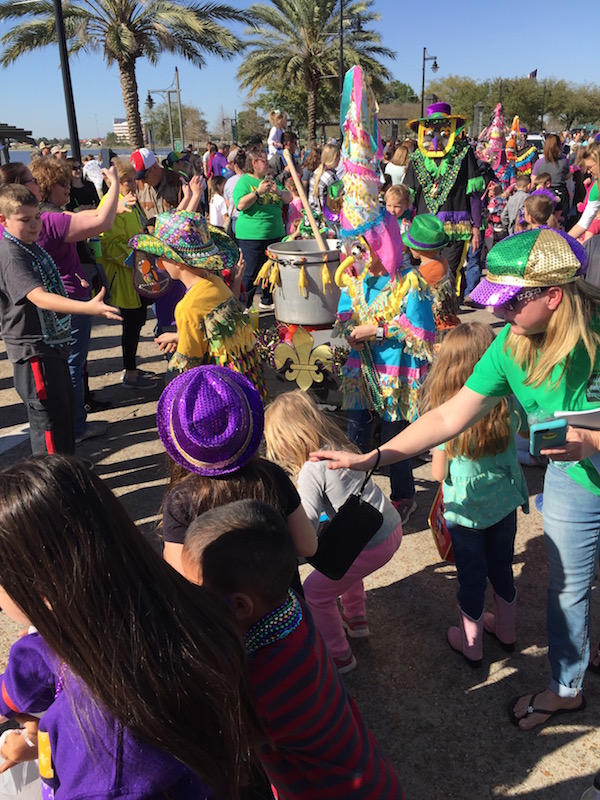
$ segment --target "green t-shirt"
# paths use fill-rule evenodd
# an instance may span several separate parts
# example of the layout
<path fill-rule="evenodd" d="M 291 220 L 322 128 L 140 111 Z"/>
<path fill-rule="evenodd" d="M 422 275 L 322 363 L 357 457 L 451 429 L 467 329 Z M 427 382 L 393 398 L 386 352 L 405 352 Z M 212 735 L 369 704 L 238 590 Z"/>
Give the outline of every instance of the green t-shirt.
<path fill-rule="evenodd" d="M 282 239 L 285 235 L 285 228 L 282 215 L 282 202 L 278 195 L 273 193 L 268 193 L 258 198 L 247 210 L 240 210 L 237 220 L 235 232 L 238 239 L 260 240 L 267 240 Z M 233 201 L 236 209 L 241 198 L 257 189 L 262 180 L 249 174 L 244 174 L 236 184 L 233 193 Z M 278 189 L 283 190 L 283 186 L 277 184 Z"/>
<path fill-rule="evenodd" d="M 600 352 L 596 358 L 593 371 L 589 374 L 589 358 L 584 347 L 580 344 L 572 351 L 568 371 L 561 378 L 562 366 L 557 364 L 547 381 L 538 387 L 525 385 L 527 374 L 524 368 L 515 362 L 504 346 L 511 327 L 507 324 L 478 362 L 466 385 L 471 390 L 485 396 L 502 397 L 511 394 L 515 395 L 528 416 L 541 419 L 551 416 L 554 411 L 578 411 L 600 407 Z M 600 475 L 590 461 L 587 459 L 566 469 L 572 479 L 596 495 L 600 495 Z M 600 318 L 596 317 L 591 326 L 597 333 L 600 329 Z"/>

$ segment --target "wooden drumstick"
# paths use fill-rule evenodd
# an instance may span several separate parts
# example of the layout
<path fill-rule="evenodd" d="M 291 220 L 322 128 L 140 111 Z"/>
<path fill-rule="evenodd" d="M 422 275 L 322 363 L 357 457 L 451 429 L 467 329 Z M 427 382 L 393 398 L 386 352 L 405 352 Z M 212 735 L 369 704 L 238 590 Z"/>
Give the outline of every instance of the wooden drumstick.
<path fill-rule="evenodd" d="M 326 251 L 329 249 L 326 245 L 322 236 L 319 230 L 312 211 L 305 193 L 304 188 L 300 180 L 295 167 L 291 153 L 287 149 L 283 149 L 283 155 L 289 169 L 306 214 L 313 233 L 321 251 Z"/>

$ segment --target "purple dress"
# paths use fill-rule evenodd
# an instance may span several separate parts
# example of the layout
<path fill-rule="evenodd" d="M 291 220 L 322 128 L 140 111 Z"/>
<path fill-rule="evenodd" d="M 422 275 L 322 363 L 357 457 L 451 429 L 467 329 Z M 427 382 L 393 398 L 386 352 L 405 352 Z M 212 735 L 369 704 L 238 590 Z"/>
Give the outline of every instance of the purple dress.
<path fill-rule="evenodd" d="M 139 740 L 104 708 L 93 701 L 84 685 L 58 661 L 39 634 L 33 633 L 23 637 L 11 647 L 7 669 L 1 677 L 0 713 L 11 718 L 17 713 L 43 714 L 38 733 L 40 774 L 43 800 L 112 800 L 118 798 L 134 800 L 206 800 L 213 795 L 196 774 L 169 754 Z"/>

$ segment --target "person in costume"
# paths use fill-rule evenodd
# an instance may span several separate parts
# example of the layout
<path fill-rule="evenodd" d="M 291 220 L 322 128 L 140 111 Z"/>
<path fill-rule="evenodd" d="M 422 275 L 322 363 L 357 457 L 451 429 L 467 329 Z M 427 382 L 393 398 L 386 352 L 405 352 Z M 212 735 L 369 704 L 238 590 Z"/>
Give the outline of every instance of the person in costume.
<path fill-rule="evenodd" d="M 520 174 L 531 175 L 535 164 L 539 156 L 537 148 L 533 145 L 529 145 L 528 140 L 528 128 L 519 125 L 519 117 L 514 117 L 512 129 L 516 131 L 515 163 L 516 175 Z"/>
<path fill-rule="evenodd" d="M 425 118 L 412 120 L 407 124 L 418 134 L 417 147 L 412 154 L 404 183 L 413 191 L 416 214 L 432 213 L 440 218 L 449 237 L 449 242 L 444 253 L 457 288 L 457 293 L 461 298 L 474 287 L 466 286 L 459 276 L 459 272 L 468 250 L 470 241 L 472 252 L 477 252 L 481 246 L 481 197 L 484 187 L 484 180 L 479 171 L 475 155 L 467 140 L 461 136 L 465 123 L 465 117 L 451 114 L 450 104 L 438 102 L 428 106 Z"/>
<path fill-rule="evenodd" d="M 448 244 L 448 237 L 444 230 L 443 223 L 433 215 L 416 215 L 407 231 L 402 234 L 402 240 L 411 253 L 412 257 L 418 261 L 420 274 L 425 278 L 431 290 L 433 298 L 433 310 L 437 335 L 437 339 L 441 341 L 442 335 L 460 324 L 457 299 L 449 272 L 448 262 L 442 254 L 442 249 Z"/>
<path fill-rule="evenodd" d="M 335 278 L 342 289 L 334 333 L 347 339 L 351 349 L 343 370 L 340 389 L 343 395 L 343 408 L 348 410 L 348 437 L 363 450 L 369 449 L 373 424 L 378 416 L 383 421 L 382 438 L 385 442 L 416 418 L 419 390 L 432 357 L 435 333 L 431 294 L 425 280 L 413 268 L 402 272 L 403 243 L 398 222 L 379 202 L 379 178 L 378 163 L 382 153 L 375 98 L 360 68 L 354 66 L 345 76 L 341 115 L 344 137 L 342 153 L 345 170 L 343 177 L 345 191 L 341 216 L 341 236 L 345 252 L 351 254 L 338 268 Z M 390 470 L 391 499 L 405 523 L 416 508 L 411 462 L 405 462 Z"/>
<path fill-rule="evenodd" d="M 483 130 L 479 136 L 476 150 L 478 158 L 489 163 L 502 187 L 504 192 L 514 181 L 515 175 L 514 160 L 508 160 L 506 139 L 504 131 L 504 119 L 502 103 L 498 103 L 493 113 L 488 127 Z"/>
<path fill-rule="evenodd" d="M 239 262 L 239 251 L 233 240 L 217 228 L 210 226 L 201 214 L 184 211 L 160 214 L 156 219 L 154 234 L 141 234 L 132 238 L 129 243 L 134 252 L 158 257 L 157 265 L 168 273 L 171 279 L 182 281 L 187 291 L 175 308 L 176 333 L 163 333 L 155 339 L 161 350 L 172 355 L 167 372 L 167 381 L 192 367 L 210 363 L 229 367 L 246 375 L 262 392 L 263 388 L 262 369 L 250 320 L 243 306 L 227 286 L 221 276 L 224 269 L 234 271 Z"/>

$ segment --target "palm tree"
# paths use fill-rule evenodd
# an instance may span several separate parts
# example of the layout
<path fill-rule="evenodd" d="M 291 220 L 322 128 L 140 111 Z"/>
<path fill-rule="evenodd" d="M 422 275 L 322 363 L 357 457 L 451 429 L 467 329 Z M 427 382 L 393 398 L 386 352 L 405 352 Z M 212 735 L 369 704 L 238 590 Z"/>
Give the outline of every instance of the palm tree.
<path fill-rule="evenodd" d="M 308 139 L 316 139 L 316 98 L 319 86 L 324 80 L 339 79 L 339 61 L 340 0 L 270 0 L 270 4 L 254 4 L 248 9 L 257 23 L 254 28 L 245 32 L 250 36 L 248 43 L 248 54 L 238 72 L 241 88 L 249 88 L 251 94 L 273 83 L 273 78 L 283 86 L 303 88 L 307 93 Z M 386 80 L 390 78 L 389 71 L 380 63 L 379 58 L 395 58 L 395 53 L 381 45 L 379 35 L 365 28 L 368 23 L 379 19 L 380 15 L 370 10 L 374 0 L 345 0 L 343 11 L 344 34 L 343 41 L 344 62 L 347 68 L 355 64 L 363 67 L 372 78 Z M 352 28 L 351 20 L 358 17 L 361 24 L 359 31 Z"/>
<path fill-rule="evenodd" d="M 143 57 L 156 64 L 162 51 L 179 54 L 199 67 L 206 65 L 205 54 L 230 59 L 243 48 L 241 41 L 218 21 L 252 23 L 251 15 L 226 5 L 209 2 L 203 4 L 189 3 L 184 0 L 72 0 L 62 2 L 66 34 L 70 54 L 86 51 L 100 51 L 107 64 L 118 63 L 122 93 L 128 123 L 130 142 L 133 147 L 143 146 L 143 140 L 136 73 L 136 60 Z M 57 42 L 53 4 L 51 0 L 4 0 L 0 5 L 0 20 L 28 19 L 9 30 L 0 40 L 4 48 L 0 56 L 0 65 L 7 66 L 24 54 Z"/>

